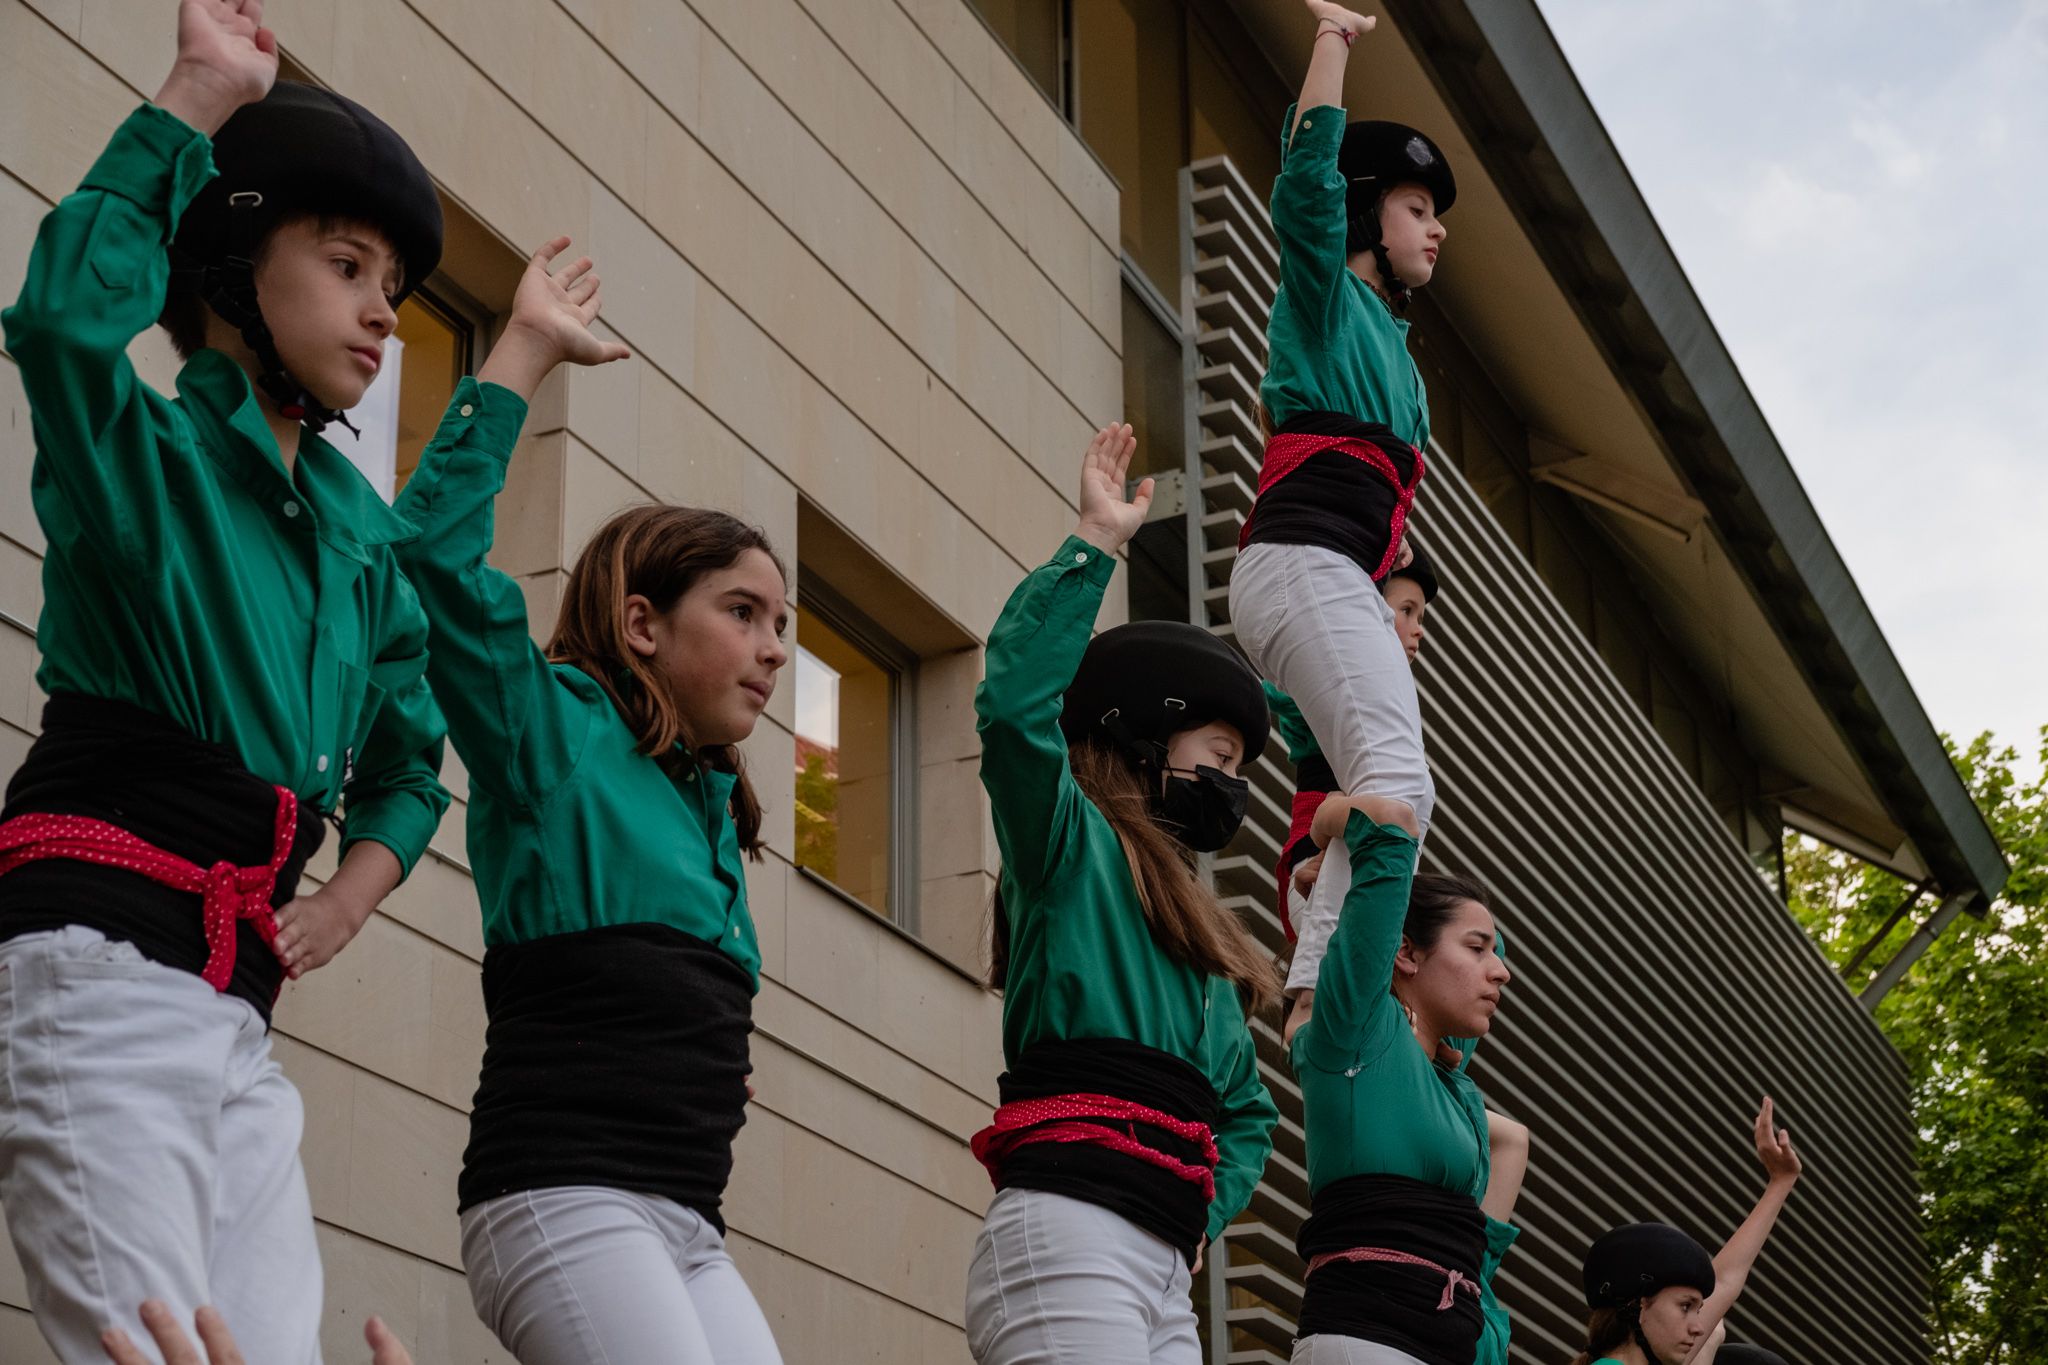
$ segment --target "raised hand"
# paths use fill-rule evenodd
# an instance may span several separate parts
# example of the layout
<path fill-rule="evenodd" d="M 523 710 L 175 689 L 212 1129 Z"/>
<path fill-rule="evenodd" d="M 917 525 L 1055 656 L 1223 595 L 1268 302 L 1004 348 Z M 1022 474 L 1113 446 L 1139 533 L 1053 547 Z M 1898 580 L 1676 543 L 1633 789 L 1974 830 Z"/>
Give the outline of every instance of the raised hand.
<path fill-rule="evenodd" d="M 174 65 L 154 103 L 211 136 L 237 108 L 264 98 L 279 74 L 276 36 L 261 24 L 263 0 L 182 0 L 178 13 L 178 50 Z"/>
<path fill-rule="evenodd" d="M 1796 1181 L 1803 1172 L 1803 1163 L 1793 1146 L 1789 1128 L 1774 1128 L 1774 1101 L 1765 1096 L 1755 1122 L 1755 1138 L 1757 1154 L 1771 1181 L 1788 1185 Z"/>
<path fill-rule="evenodd" d="M 1127 474 L 1136 443 L 1132 427 L 1126 423 L 1111 423 L 1097 432 L 1084 456 L 1079 498 L 1080 518 L 1075 534 L 1106 552 L 1112 552 L 1127 542 L 1143 524 L 1153 496 L 1153 480 L 1147 476 L 1129 498 L 1125 495 Z"/>
<path fill-rule="evenodd" d="M 1338 31 L 1354 37 L 1360 36 L 1372 30 L 1377 22 L 1374 17 L 1360 15 L 1328 0 L 1307 0 L 1307 7 L 1318 22 L 1319 29 L 1333 26 Z"/>
<path fill-rule="evenodd" d="M 562 363 L 592 366 L 629 358 L 628 348 L 589 330 L 601 310 L 600 281 L 590 257 L 580 257 L 559 272 L 551 269 L 553 262 L 569 245 L 570 239 L 563 235 L 544 244 L 531 255 L 516 291 L 512 312 L 504 332 L 479 371 L 478 378 L 508 388 L 529 401 L 549 372 Z"/>

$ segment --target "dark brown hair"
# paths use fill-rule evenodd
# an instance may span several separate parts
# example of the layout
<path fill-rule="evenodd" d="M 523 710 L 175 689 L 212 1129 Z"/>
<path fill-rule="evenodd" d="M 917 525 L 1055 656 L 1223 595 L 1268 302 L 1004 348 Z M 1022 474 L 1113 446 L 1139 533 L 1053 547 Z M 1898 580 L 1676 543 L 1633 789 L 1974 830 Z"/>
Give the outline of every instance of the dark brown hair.
<path fill-rule="evenodd" d="M 1169 956 L 1199 972 L 1231 980 L 1247 1014 L 1267 1008 L 1278 1000 L 1280 980 L 1268 957 L 1236 915 L 1224 908 L 1197 876 L 1194 856 L 1157 821 L 1141 769 L 1103 742 L 1086 739 L 1069 750 L 1070 765 L 1079 790 L 1103 815 L 1123 847 L 1150 934 Z M 1007 982 L 1008 920 L 999 889 L 993 903 L 990 984 L 1000 990 Z"/>
<path fill-rule="evenodd" d="M 633 593 L 646 597 L 657 613 L 666 613 L 705 574 L 734 566 L 746 551 L 756 548 L 769 556 L 786 582 L 788 572 L 762 531 L 722 512 L 660 504 L 631 507 L 611 517 L 587 542 L 568 578 L 554 633 L 545 648 L 548 659 L 578 668 L 600 683 L 638 740 L 638 750 L 672 772 L 687 763 L 699 763 L 737 776 L 731 807 L 740 846 L 758 862 L 762 857 L 761 810 L 736 745 L 698 747 L 655 668 L 627 645 L 625 601 Z"/>
<path fill-rule="evenodd" d="M 1592 1310 L 1587 1319 L 1587 1347 L 1574 1358 L 1571 1365 L 1587 1365 L 1609 1355 L 1630 1340 L 1638 1319 L 1638 1305 L 1630 1304 L 1617 1307 L 1603 1307 Z"/>
<path fill-rule="evenodd" d="M 207 321 L 213 311 L 199 292 L 196 274 L 174 270 L 157 323 L 166 330 L 180 361 L 189 361 L 194 354 L 208 346 Z M 285 213 L 265 230 L 256 247 L 255 260 L 260 267 L 281 228 L 311 220 L 322 239 L 345 229 L 365 230 L 390 246 L 385 232 L 375 223 L 343 214 Z M 403 258 L 398 259 L 401 280 L 405 279 Z"/>
<path fill-rule="evenodd" d="M 1470 901 L 1492 911 L 1491 894 L 1484 885 L 1471 878 L 1452 874 L 1418 874 L 1413 878 L 1409 903 L 1402 934 L 1419 950 L 1433 949 L 1460 904 Z"/>

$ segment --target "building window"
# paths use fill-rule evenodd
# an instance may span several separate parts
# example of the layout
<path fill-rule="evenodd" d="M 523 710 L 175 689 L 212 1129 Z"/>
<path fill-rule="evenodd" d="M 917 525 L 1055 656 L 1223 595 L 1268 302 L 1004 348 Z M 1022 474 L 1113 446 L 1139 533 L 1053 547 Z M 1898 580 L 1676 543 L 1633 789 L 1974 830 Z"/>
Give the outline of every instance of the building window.
<path fill-rule="evenodd" d="M 1069 0 L 969 0 L 972 7 L 1055 108 L 1066 114 L 1068 109 L 1068 38 L 1071 22 Z"/>
<path fill-rule="evenodd" d="M 394 499 L 414 470 L 460 380 L 473 366 L 476 340 L 482 329 L 482 310 L 466 303 L 451 285 L 429 283 L 418 289 L 399 306 L 396 332 L 386 343 L 383 365 L 361 402 L 347 414 L 360 437 L 337 424 L 323 433 L 372 483 L 388 501 Z"/>
<path fill-rule="evenodd" d="M 797 867 L 807 869 L 873 912 L 906 928 L 914 928 L 915 861 L 911 854 L 914 761 L 908 745 L 914 730 L 908 713 L 914 689 L 915 655 L 885 634 L 808 569 L 799 568 L 800 600 L 796 608 L 795 842 Z"/>

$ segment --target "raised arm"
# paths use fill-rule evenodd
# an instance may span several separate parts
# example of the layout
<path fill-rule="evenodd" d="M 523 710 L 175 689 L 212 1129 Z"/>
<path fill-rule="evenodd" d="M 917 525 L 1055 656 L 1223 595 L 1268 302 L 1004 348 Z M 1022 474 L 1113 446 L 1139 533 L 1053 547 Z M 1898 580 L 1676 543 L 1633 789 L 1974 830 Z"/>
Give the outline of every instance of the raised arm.
<path fill-rule="evenodd" d="M 1351 42 L 1374 27 L 1374 20 L 1320 0 L 1311 0 L 1309 7 L 1317 22 L 1309 66 L 1298 102 L 1287 114 L 1280 173 L 1275 181 L 1269 208 L 1279 250 L 1281 295 L 1313 336 L 1326 330 L 1337 298 L 1337 286 L 1347 268 L 1346 184 L 1337 160 L 1346 122 L 1342 88 Z"/>
<path fill-rule="evenodd" d="M 179 8 L 177 58 L 153 105 L 142 106 L 122 124 L 76 190 L 45 215 L 37 231 L 20 295 L 0 318 L 7 348 L 19 367 L 39 453 L 37 472 L 57 489 L 79 530 L 99 551 L 138 574 L 159 574 L 164 490 L 158 428 L 151 406 L 164 403 L 139 382 L 125 352 L 131 340 L 154 325 L 164 306 L 169 277 L 168 243 L 188 206 L 214 174 L 209 139 L 238 107 L 261 98 L 275 81 L 277 62 L 275 39 L 261 26 L 258 0 L 186 0 Z"/>
<path fill-rule="evenodd" d="M 1076 674 L 1115 564 L 1115 553 L 1140 526 L 1151 498 L 1152 481 L 1147 478 L 1129 500 L 1122 490 L 1135 443 L 1129 424 L 1110 424 L 1096 433 L 1083 459 L 1079 524 L 1051 560 L 1031 571 L 1013 593 L 991 631 L 986 648 L 985 676 L 976 693 L 977 730 L 982 748 L 980 775 L 990 798 L 994 828 L 1007 873 L 1025 884 L 1033 884 L 1055 867 L 1077 823 L 1082 798 L 1074 782 L 1059 722 L 1063 695 Z"/>
<path fill-rule="evenodd" d="M 1322 965 L 1312 1018 L 1304 1028 L 1310 1058 L 1322 1067 L 1341 1068 L 1352 1065 L 1375 1025 L 1389 1015 L 1394 960 L 1399 950 L 1416 862 L 1416 840 L 1397 826 L 1377 824 L 1343 797 L 1331 797 L 1317 812 L 1318 834 L 1342 818 L 1342 837 L 1348 858 L 1350 885 Z"/>
<path fill-rule="evenodd" d="M 560 362 L 598 364 L 625 357 L 626 349 L 587 330 L 601 308 L 598 279 L 587 257 L 556 274 L 549 267 L 569 242 L 558 237 L 533 254 L 515 296 L 512 320 L 476 380 L 464 380 L 395 509 L 420 531 L 398 554 L 430 623 L 427 677 L 471 777 L 486 788 L 523 805 L 538 805 L 578 758 L 588 722 L 588 710 L 565 691 L 530 635 L 525 597 L 517 582 L 487 562 L 495 534 L 494 499 L 502 489 L 528 402 L 550 370 Z"/>
<path fill-rule="evenodd" d="M 1765 1096 L 1753 1127 L 1757 1155 L 1767 1174 L 1767 1185 L 1751 1212 L 1714 1257 L 1716 1287 L 1702 1307 L 1702 1318 L 1710 1330 L 1722 1323 L 1740 1295 L 1756 1259 L 1804 1168 L 1788 1130 L 1774 1127 L 1774 1101 Z"/>

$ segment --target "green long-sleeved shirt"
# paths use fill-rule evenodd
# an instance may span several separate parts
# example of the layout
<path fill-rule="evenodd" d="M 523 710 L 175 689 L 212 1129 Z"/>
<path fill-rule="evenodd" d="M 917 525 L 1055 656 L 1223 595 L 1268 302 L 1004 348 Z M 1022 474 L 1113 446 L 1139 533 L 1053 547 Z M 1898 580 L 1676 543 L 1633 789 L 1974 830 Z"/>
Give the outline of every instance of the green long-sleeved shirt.
<path fill-rule="evenodd" d="M 1416 855 L 1416 842 L 1396 826 L 1378 826 L 1354 810 L 1344 833 L 1351 857 L 1352 885 L 1321 967 L 1313 1013 L 1291 1043 L 1292 1060 L 1302 1086 L 1310 1187 L 1313 1192 L 1339 1179 L 1360 1174 L 1397 1174 L 1479 1199 L 1486 1189 L 1490 1166 L 1485 1111 L 1477 1086 L 1461 1069 L 1444 1067 L 1423 1052 L 1390 988 Z"/>
<path fill-rule="evenodd" d="M 1347 117 L 1344 109 L 1327 105 L 1308 110 L 1295 130 L 1295 107 L 1289 106 L 1282 128 L 1283 152 L 1269 207 L 1279 249 L 1280 281 L 1268 327 L 1269 359 L 1259 398 L 1275 428 L 1306 411 L 1332 411 L 1384 425 L 1420 449 L 1427 446 L 1429 427 L 1425 387 L 1407 347 L 1409 325 L 1348 267 L 1345 181 L 1336 163 Z"/>
<path fill-rule="evenodd" d="M 450 737 L 471 775 L 467 843 L 490 946 L 610 926 L 656 922 L 716 944 L 758 983 L 760 956 L 730 804 L 734 777 L 690 766 L 672 777 L 646 754 L 601 685 L 577 667 L 549 662 L 529 636 L 526 602 L 517 582 L 485 562 L 494 537 L 494 498 L 502 490 L 527 405 L 508 389 L 464 379 L 451 411 L 401 496 L 397 510 L 420 529 L 400 555 L 431 621 L 429 679 L 446 715 Z"/>
<path fill-rule="evenodd" d="M 1212 1240 L 1246 1205 L 1269 1154 L 1278 1111 L 1258 1076 L 1255 1046 L 1231 981 L 1205 975 L 1171 957 L 1152 939 L 1120 840 L 1074 781 L 1059 723 L 1063 695 L 1077 671 L 1116 560 L 1077 537 L 1069 537 L 1049 562 L 1033 570 L 1011 596 L 987 641 L 985 679 L 976 694 L 982 782 L 989 794 L 1002 861 L 1001 890 L 1009 921 L 1009 960 L 1003 1023 L 1005 1060 L 1012 1065 L 1034 1042 L 1083 1038 L 1124 1038 L 1187 1060 L 1207 1078 L 1221 1101 L 1215 1140 L 1220 1154 L 1207 1233 Z"/>
<path fill-rule="evenodd" d="M 142 384 L 125 355 L 129 342 L 156 322 L 166 296 L 169 242 L 179 217 L 214 172 L 206 136 L 147 104 L 124 121 L 79 187 L 42 219 L 19 298 L 0 318 L 29 401 L 36 443 L 30 495 L 47 540 L 38 681 L 43 690 L 133 703 L 231 750 L 247 768 L 323 811 L 344 808 L 343 847 L 368 838 L 391 849 L 407 872 L 426 847 L 450 798 L 438 779 L 444 728 L 425 682 L 427 622 L 392 553 L 412 532 L 336 449 L 308 431 L 289 474 L 245 373 L 220 352 L 200 351 L 179 373 L 175 400 Z"/>

